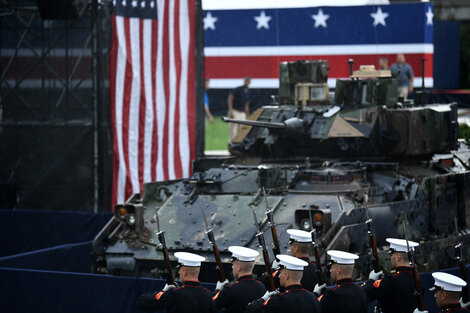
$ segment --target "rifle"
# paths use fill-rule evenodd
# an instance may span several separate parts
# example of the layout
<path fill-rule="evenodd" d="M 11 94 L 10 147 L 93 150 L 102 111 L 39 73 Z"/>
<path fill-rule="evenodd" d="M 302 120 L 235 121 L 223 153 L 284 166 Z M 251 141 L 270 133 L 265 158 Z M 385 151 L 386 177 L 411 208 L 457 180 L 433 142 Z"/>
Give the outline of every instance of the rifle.
<path fill-rule="evenodd" d="M 272 276 L 271 265 L 269 258 L 269 256 L 264 238 L 264 234 L 260 230 L 258 223 L 257 217 L 253 205 L 251 205 L 251 207 L 253 214 L 255 223 L 257 230 L 257 232 L 255 236 L 258 238 L 259 244 L 262 248 L 262 250 L 265 266 L 266 271 L 268 276 L 270 291 L 274 291 L 275 289 L 275 285 L 274 280 Z"/>
<path fill-rule="evenodd" d="M 168 251 L 165 240 L 164 231 L 160 230 L 159 217 L 158 212 L 156 212 L 157 227 L 158 233 L 157 231 L 158 241 L 159 239 L 161 246 L 162 244 L 162 250 L 164 258 L 165 265 L 166 267 L 165 272 L 166 276 L 167 284 L 176 286 L 173 276 L 170 260 Z"/>
<path fill-rule="evenodd" d="M 370 240 L 370 242 L 372 253 L 372 262 L 374 271 L 377 273 L 380 271 L 380 267 L 377 249 L 376 237 L 374 232 L 373 231 L 373 220 L 369 218 L 368 218 L 365 223 L 366 223 Z"/>
<path fill-rule="evenodd" d="M 216 244 L 214 235 L 213 230 L 209 227 L 203 207 L 201 205 L 201 211 L 203 216 L 206 229 L 206 233 L 208 237 L 210 243 L 211 243 L 219 275 L 220 282 L 226 281 L 226 277 L 223 269 L 221 260 L 220 253 Z"/>
<path fill-rule="evenodd" d="M 410 249 L 408 240 L 406 237 L 406 229 L 404 221 L 402 221 L 404 232 L 404 234 L 407 246 L 408 255 L 410 264 L 412 269 L 413 277 L 415 284 L 415 294 L 418 298 L 418 310 L 423 311 L 425 310 L 424 302 L 423 297 L 422 291 L 421 284 L 418 271 L 416 265 L 414 257 L 414 253 L 413 249 Z"/>
<path fill-rule="evenodd" d="M 459 240 L 458 244 L 454 247 L 456 255 L 455 259 L 458 261 L 460 270 L 460 275 L 462 279 L 466 282 L 467 282 L 466 264 L 466 261 L 463 254 L 463 243 Z M 462 288 L 461 296 L 464 303 L 466 303 L 470 301 L 468 290 L 468 282 L 466 286 Z M 457 238 L 461 237 L 460 236 L 458 229 L 457 221 L 455 218 L 455 223 Z"/>
<path fill-rule="evenodd" d="M 318 283 L 319 285 L 323 285 L 325 282 L 325 278 L 323 274 L 321 266 L 320 249 L 316 239 L 316 231 L 313 226 L 313 222 L 311 212 L 311 210 L 309 210 L 311 233 L 313 248 L 315 257 L 316 267 L 316 271 Z"/>
<path fill-rule="evenodd" d="M 274 222 L 273 215 L 273 210 L 270 209 L 268 203 L 266 193 L 264 187 L 262 187 L 263 195 L 265 200 L 266 206 L 266 213 L 269 223 L 269 227 L 270 225 L 273 241 L 273 246 L 272 248 L 275 256 L 279 254 L 281 254 L 279 241 L 278 239 L 276 225 Z"/>

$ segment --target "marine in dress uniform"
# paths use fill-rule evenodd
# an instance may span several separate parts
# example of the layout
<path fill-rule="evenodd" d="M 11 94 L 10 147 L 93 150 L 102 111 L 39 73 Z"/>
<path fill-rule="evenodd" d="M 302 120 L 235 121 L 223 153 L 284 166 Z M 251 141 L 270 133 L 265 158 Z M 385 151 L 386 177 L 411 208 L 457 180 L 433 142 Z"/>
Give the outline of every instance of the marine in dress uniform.
<path fill-rule="evenodd" d="M 312 250 L 312 235 L 308 232 L 296 229 L 290 229 L 286 231 L 290 237 L 290 251 L 291 255 L 307 262 L 309 264 L 304 268 L 301 283 L 304 288 L 312 292 L 317 282 L 317 277 L 316 272 L 317 268 L 315 262 L 311 261 L 309 256 Z"/>
<path fill-rule="evenodd" d="M 308 232 L 296 229 L 288 229 L 287 232 L 290 238 L 289 242 L 290 246 L 290 254 L 308 263 L 308 265 L 304 268 L 302 277 L 301 284 L 304 288 L 312 292 L 316 283 L 317 283 L 316 266 L 315 262 L 311 261 L 309 256 L 312 249 L 312 238 L 310 233 Z M 275 260 L 273 263 L 273 273 L 275 285 L 278 289 L 280 287 L 277 268 L 278 264 Z M 267 289 L 269 286 L 269 280 L 264 276 L 261 280 L 265 285 Z"/>
<path fill-rule="evenodd" d="M 340 313 L 344 312 L 353 313 L 367 313 L 367 297 L 363 289 L 352 281 L 352 274 L 355 260 L 359 257 L 354 254 L 336 250 L 331 250 L 326 252 L 331 258 L 330 262 L 331 266 L 330 272 L 332 280 L 336 282 L 336 287 L 327 290 L 325 285 L 320 286 L 316 285 L 315 288 L 315 293 L 320 294 L 324 289 L 324 293 L 318 298 L 320 302 L 322 313 Z"/>
<path fill-rule="evenodd" d="M 386 239 L 390 244 L 390 259 L 392 267 L 397 271 L 394 275 L 387 275 L 382 279 L 378 279 L 384 274 L 381 272 L 377 273 L 373 270 L 369 275 L 369 280 L 364 283 L 363 288 L 367 295 L 369 301 L 377 300 L 379 308 L 385 313 L 412 313 L 419 303 L 415 294 L 415 285 L 412 270 L 410 266 L 407 253 L 408 249 L 406 240 L 391 238 Z M 420 245 L 412 241 L 408 241 L 408 246 L 412 249 Z"/>
<path fill-rule="evenodd" d="M 303 288 L 303 287 L 300 283 L 303 273 L 304 267 L 308 266 L 307 262 L 295 257 L 286 255 L 276 255 L 280 262 L 279 275 L 280 285 L 285 288 L 285 292 L 281 293 L 277 291 L 269 291 L 260 299 L 254 301 L 249 304 L 245 312 L 264 312 L 268 313 L 273 312 L 306 313 L 320 313 L 320 306 L 316 298 L 313 293 Z"/>
<path fill-rule="evenodd" d="M 171 285 L 166 285 L 162 291 L 145 294 L 139 297 L 137 301 L 137 307 L 145 311 L 150 312 L 166 309 L 168 313 L 183 313 L 187 312 L 196 313 L 216 313 L 215 303 L 212 299 L 211 292 L 199 284 L 198 277 L 201 263 L 205 258 L 195 254 L 184 252 L 177 252 L 173 255 L 178 259 L 179 276 L 183 284 L 182 288 Z"/>
<path fill-rule="evenodd" d="M 435 291 L 435 295 L 434 295 L 436 302 L 437 306 L 441 309 L 441 312 L 449 313 L 464 312 L 470 312 L 470 310 L 463 308 L 459 302 L 459 297 L 463 287 L 467 285 L 465 281 L 458 277 L 447 273 L 440 272 L 431 273 L 435 281 L 435 283 L 433 287 L 428 290 Z M 428 311 L 421 311 L 415 308 L 414 313 L 428 313 Z"/>
<path fill-rule="evenodd" d="M 252 271 L 254 267 L 254 262 L 259 253 L 255 250 L 239 246 L 231 246 L 227 249 L 232 253 L 232 268 L 233 276 L 238 280 L 235 283 L 229 284 L 227 280 L 224 282 L 218 282 L 216 289 L 213 295 L 213 300 L 215 301 L 217 309 L 224 309 L 228 313 L 243 312 L 248 304 L 249 303 L 254 300 L 262 297 L 266 292 L 265 286 L 260 282 L 254 279 L 252 275 Z"/>

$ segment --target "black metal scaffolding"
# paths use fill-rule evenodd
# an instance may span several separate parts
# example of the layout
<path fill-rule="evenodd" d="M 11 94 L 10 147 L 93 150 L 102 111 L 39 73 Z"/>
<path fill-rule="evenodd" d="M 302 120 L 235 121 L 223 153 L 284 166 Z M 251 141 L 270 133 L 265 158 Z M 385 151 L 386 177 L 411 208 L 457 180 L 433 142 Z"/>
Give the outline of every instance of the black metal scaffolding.
<path fill-rule="evenodd" d="M 2 165 L 0 171 L 0 208 L 25 209 L 80 210 L 88 211 L 109 210 L 112 169 L 112 142 L 109 125 L 108 68 L 108 53 L 110 45 L 110 24 L 109 19 L 110 3 L 96 0 L 90 1 L 82 17 L 71 20 L 43 20 L 35 1 L 14 1 L 0 0 L 0 159 Z"/>

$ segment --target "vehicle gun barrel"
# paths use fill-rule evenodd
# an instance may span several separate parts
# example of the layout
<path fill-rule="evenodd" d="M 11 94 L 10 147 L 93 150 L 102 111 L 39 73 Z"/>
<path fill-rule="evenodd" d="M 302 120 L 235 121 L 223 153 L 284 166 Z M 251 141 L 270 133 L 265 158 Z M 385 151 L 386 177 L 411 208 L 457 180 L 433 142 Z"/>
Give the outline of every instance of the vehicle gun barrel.
<path fill-rule="evenodd" d="M 262 127 L 278 129 L 283 129 L 281 130 L 287 129 L 287 125 L 285 123 L 271 122 L 254 121 L 250 120 L 242 120 L 224 117 L 222 117 L 222 121 L 229 123 L 233 123 L 252 126 L 258 127 Z"/>

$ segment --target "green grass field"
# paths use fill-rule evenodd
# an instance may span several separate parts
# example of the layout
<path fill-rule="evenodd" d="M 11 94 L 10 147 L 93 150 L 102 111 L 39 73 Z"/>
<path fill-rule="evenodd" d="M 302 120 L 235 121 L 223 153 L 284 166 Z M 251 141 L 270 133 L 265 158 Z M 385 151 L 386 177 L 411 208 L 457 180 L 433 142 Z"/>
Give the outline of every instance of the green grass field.
<path fill-rule="evenodd" d="M 222 121 L 220 117 L 214 117 L 214 122 L 212 125 L 206 118 L 205 131 L 205 151 L 216 150 L 227 150 L 228 146 L 229 128 L 229 124 Z"/>

